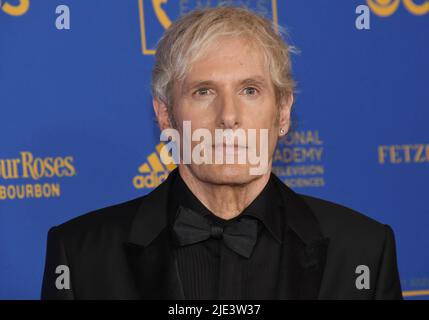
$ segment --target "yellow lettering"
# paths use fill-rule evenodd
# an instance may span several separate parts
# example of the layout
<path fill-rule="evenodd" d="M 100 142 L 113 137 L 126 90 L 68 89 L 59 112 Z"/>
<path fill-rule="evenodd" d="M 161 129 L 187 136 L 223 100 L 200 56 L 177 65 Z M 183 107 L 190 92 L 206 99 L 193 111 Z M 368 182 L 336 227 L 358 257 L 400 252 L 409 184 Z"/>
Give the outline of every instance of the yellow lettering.
<path fill-rule="evenodd" d="M 7 188 L 7 197 L 10 199 L 14 199 L 16 195 L 15 190 L 13 185 L 9 185 Z"/>
<path fill-rule="evenodd" d="M 60 185 L 58 184 L 51 184 L 51 191 L 52 195 L 54 195 L 56 197 L 60 197 Z"/>
<path fill-rule="evenodd" d="M 65 157 L 64 162 L 66 168 L 70 170 L 66 173 L 66 176 L 70 177 L 75 175 L 76 173 L 75 167 L 73 165 L 74 160 L 72 156 L 67 156 L 69 157 Z"/>
<path fill-rule="evenodd" d="M 26 186 L 25 184 L 26 192 L 27 197 L 33 197 L 33 190 L 32 185 L 27 184 Z"/>
<path fill-rule="evenodd" d="M 416 150 L 416 152 L 414 158 L 414 162 L 419 163 L 424 162 L 424 160 L 422 156 L 424 148 L 424 145 L 415 145 L 413 146 Z"/>
<path fill-rule="evenodd" d="M 6 199 L 6 188 L 4 186 L 0 186 L 0 200 L 2 200 Z"/>
<path fill-rule="evenodd" d="M 60 158 L 62 157 L 57 157 L 54 162 L 55 170 L 57 176 L 59 177 L 63 177 L 65 173 L 65 171 L 61 170 L 64 166 L 64 159 Z"/>
<path fill-rule="evenodd" d="M 29 176 L 28 172 L 30 172 L 30 175 L 33 176 L 31 164 L 33 160 L 33 155 L 29 152 L 21 152 L 22 165 L 23 171 L 23 178 L 28 178 Z"/>

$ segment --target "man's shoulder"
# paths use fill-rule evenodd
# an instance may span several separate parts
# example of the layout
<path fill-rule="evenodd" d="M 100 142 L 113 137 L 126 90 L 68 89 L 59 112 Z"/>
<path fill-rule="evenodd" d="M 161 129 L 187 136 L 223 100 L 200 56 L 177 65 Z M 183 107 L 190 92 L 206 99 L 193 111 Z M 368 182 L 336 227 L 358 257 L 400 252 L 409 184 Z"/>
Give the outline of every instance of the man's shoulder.
<path fill-rule="evenodd" d="M 121 236 L 125 237 L 129 230 L 131 224 L 143 201 L 146 196 L 142 196 L 137 198 L 109 206 L 94 210 L 76 217 L 52 228 L 50 232 L 55 232 L 61 234 L 61 237 L 67 241 L 67 239 L 77 241 L 80 239 L 85 239 L 102 236 L 106 240 L 115 238 L 115 236 Z"/>
<path fill-rule="evenodd" d="M 63 237 L 73 239 L 74 242 L 79 239 L 98 239 L 102 238 L 106 241 L 117 239 L 118 237 L 124 240 L 128 237 L 131 227 L 137 214 L 143 214 L 157 209 L 166 199 L 169 184 L 165 181 L 156 188 L 145 195 L 120 203 L 98 209 L 76 217 L 51 229 L 51 233 L 59 233 Z"/>
<path fill-rule="evenodd" d="M 330 238 L 351 239 L 365 239 L 371 241 L 384 239 L 386 232 L 386 228 L 391 229 L 384 224 L 364 214 L 344 205 L 315 197 L 312 196 L 299 194 L 312 211 L 319 223 L 322 231 L 324 235 Z"/>

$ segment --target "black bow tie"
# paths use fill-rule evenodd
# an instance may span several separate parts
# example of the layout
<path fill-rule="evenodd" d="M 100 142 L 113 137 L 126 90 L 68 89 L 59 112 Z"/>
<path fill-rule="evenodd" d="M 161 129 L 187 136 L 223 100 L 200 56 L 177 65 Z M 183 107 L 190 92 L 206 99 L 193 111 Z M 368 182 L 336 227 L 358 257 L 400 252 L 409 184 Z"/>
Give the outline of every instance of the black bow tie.
<path fill-rule="evenodd" d="M 252 219 L 240 219 L 233 223 L 228 224 L 224 227 L 216 224 L 212 224 L 209 220 L 200 214 L 188 208 L 185 208 L 180 206 L 178 212 L 176 219 L 173 225 L 173 229 L 180 246 L 187 245 L 203 241 L 211 237 L 218 239 L 223 238 L 225 245 L 239 254 L 249 259 L 257 238 L 257 221 Z"/>

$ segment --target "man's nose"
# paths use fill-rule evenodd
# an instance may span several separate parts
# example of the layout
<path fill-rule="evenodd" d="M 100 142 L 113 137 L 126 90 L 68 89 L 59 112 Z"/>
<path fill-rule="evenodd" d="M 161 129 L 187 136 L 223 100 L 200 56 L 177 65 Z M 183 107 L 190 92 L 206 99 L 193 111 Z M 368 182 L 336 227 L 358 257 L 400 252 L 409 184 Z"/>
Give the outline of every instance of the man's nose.
<path fill-rule="evenodd" d="M 225 94 L 220 97 L 219 102 L 218 123 L 218 127 L 225 129 L 227 128 L 234 129 L 238 128 L 241 124 L 241 113 L 238 101 L 236 96 L 235 98 L 232 94 Z"/>

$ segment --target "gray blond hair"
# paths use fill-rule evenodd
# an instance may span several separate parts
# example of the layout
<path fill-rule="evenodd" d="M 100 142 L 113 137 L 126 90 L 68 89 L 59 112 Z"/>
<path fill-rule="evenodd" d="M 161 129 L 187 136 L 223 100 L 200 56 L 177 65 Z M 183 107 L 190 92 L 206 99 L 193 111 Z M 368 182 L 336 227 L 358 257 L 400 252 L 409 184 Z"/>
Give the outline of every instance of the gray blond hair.
<path fill-rule="evenodd" d="M 172 107 L 174 103 L 174 82 L 183 80 L 192 62 L 198 59 L 208 45 L 213 43 L 216 38 L 222 36 L 244 36 L 249 43 L 260 49 L 263 54 L 265 64 L 269 70 L 274 87 L 276 102 L 279 106 L 290 94 L 294 92 L 295 84 L 291 74 L 291 65 L 290 54 L 295 49 L 286 43 L 281 36 L 286 30 L 280 26 L 275 25 L 269 20 L 244 8 L 225 6 L 221 7 L 194 10 L 175 21 L 166 31 L 157 44 L 155 59 L 155 63 L 152 74 L 151 88 L 153 97 L 166 104 L 170 117 L 172 116 Z M 274 30 L 280 30 L 279 34 Z"/>

